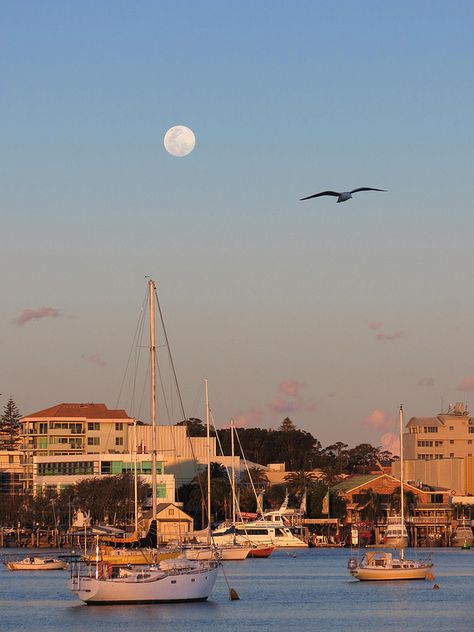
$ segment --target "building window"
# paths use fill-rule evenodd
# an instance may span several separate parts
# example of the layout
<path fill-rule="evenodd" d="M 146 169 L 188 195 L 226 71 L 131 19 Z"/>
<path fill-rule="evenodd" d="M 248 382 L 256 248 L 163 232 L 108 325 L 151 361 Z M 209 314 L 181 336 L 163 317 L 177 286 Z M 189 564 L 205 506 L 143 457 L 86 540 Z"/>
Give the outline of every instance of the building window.
<path fill-rule="evenodd" d="M 118 433 L 119 432 L 123 431 L 123 423 L 120 423 L 116 422 L 115 425 L 115 429 Z"/>
<path fill-rule="evenodd" d="M 96 446 L 100 445 L 100 438 L 98 437 L 88 437 L 88 445 L 91 446 Z"/>
<path fill-rule="evenodd" d="M 438 431 L 438 427 L 436 426 L 427 426 L 423 428 L 423 431 L 426 433 L 437 433 Z"/>
<path fill-rule="evenodd" d="M 115 440 L 115 445 L 118 446 L 123 446 L 123 437 L 116 437 Z"/>
<path fill-rule="evenodd" d="M 454 426 L 450 426 L 449 429 L 451 431 L 455 430 L 454 429 Z"/>
<path fill-rule="evenodd" d="M 474 426 L 470 426 L 468 429 L 469 434 L 470 433 L 474 433 Z"/>
<path fill-rule="evenodd" d="M 88 430 L 91 431 L 100 431 L 100 423 L 96 422 L 88 422 Z"/>
<path fill-rule="evenodd" d="M 454 458 L 454 453 L 450 453 L 450 457 L 453 458 Z"/>
<path fill-rule="evenodd" d="M 440 441 L 435 441 L 435 447 L 438 447 L 443 445 L 443 441 L 442 440 Z"/>
<path fill-rule="evenodd" d="M 454 440 L 450 440 L 450 444 L 454 444 Z"/>
<path fill-rule="evenodd" d="M 468 440 L 467 442 L 468 444 L 472 444 L 472 440 Z"/>

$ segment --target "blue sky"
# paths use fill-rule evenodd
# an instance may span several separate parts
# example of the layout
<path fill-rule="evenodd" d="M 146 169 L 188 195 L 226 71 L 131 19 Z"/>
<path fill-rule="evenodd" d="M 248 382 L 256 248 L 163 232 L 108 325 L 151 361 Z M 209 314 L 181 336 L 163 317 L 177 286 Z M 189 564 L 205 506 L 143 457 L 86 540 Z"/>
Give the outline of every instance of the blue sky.
<path fill-rule="evenodd" d="M 474 376 L 472 337 L 473 204 L 470 192 L 474 167 L 473 2 L 202 2 L 14 2 L 0 8 L 0 212 L 2 221 L 0 339 L 0 406 L 11 394 L 25 414 L 62 401 L 100 401 L 115 406 L 148 274 L 156 279 L 189 415 L 202 415 L 202 377 L 208 377 L 215 420 L 224 425 L 233 416 L 243 423 L 277 427 L 286 414 L 324 442 L 390 441 L 400 401 L 409 415 L 432 415 L 454 400 L 473 402 Z M 161 139 L 168 128 L 179 123 L 190 126 L 196 134 L 196 150 L 183 159 L 166 154 Z M 299 198 L 324 189 L 344 190 L 359 186 L 386 188 L 388 193 L 362 193 L 342 205 L 327 197 L 300 202 Z"/>

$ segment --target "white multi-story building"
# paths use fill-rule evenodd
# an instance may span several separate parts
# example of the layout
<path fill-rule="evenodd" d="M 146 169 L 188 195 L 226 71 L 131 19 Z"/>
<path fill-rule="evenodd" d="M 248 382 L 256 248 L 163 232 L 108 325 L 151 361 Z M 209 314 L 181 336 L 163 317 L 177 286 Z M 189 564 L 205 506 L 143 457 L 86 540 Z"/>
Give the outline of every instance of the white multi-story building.
<path fill-rule="evenodd" d="M 421 481 L 428 484 L 447 488 L 458 494 L 474 493 L 473 484 L 474 473 L 473 469 L 474 441 L 474 418 L 470 417 L 467 407 L 462 402 L 449 407 L 447 411 L 434 417 L 412 417 L 408 422 L 406 427 L 408 432 L 403 435 L 405 463 L 405 480 Z"/>
<path fill-rule="evenodd" d="M 152 426 L 131 418 L 124 410 L 109 410 L 105 404 L 85 403 L 63 403 L 26 416 L 20 420 L 22 442 L 24 490 L 36 492 L 42 489 L 59 489 L 88 477 L 115 474 L 132 470 L 131 464 L 136 455 L 142 470 L 137 473 L 145 480 L 151 472 Z M 192 480 L 196 473 L 206 467 L 208 450 L 211 462 L 218 462 L 231 469 L 232 457 L 216 456 L 216 437 L 210 437 L 209 443 L 206 437 L 188 437 L 185 426 L 158 426 L 156 434 L 156 450 L 159 463 L 158 475 L 162 477 L 159 499 L 163 502 L 174 502 L 174 488 Z M 240 469 L 240 457 L 233 457 L 238 480 Z"/>

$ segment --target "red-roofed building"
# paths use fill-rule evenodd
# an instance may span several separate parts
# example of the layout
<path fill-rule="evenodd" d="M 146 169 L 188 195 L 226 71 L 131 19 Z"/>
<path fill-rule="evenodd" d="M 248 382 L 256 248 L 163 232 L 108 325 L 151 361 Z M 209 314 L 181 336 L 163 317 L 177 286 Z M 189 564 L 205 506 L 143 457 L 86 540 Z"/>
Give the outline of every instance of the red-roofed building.
<path fill-rule="evenodd" d="M 122 453 L 128 451 L 128 431 L 135 421 L 122 409 L 108 409 L 106 405 L 101 403 L 63 403 L 25 416 L 20 419 L 22 446 L 26 459 L 26 488 L 31 490 L 33 474 L 33 457 L 46 456 L 116 453 Z"/>

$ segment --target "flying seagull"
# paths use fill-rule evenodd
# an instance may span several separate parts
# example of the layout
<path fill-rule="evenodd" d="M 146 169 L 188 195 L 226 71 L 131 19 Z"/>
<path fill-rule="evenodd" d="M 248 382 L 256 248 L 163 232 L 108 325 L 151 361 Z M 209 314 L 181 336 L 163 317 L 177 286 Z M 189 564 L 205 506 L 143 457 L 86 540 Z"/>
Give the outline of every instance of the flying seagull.
<path fill-rule="evenodd" d="M 362 187 L 346 192 L 325 191 L 321 192 L 303 198 L 299 201 L 302 201 L 322 196 L 333 196 L 338 198 L 337 201 L 338 203 L 346 201 L 352 198 L 352 194 L 357 192 L 364 191 L 387 191 L 382 189 L 367 187 Z"/>

